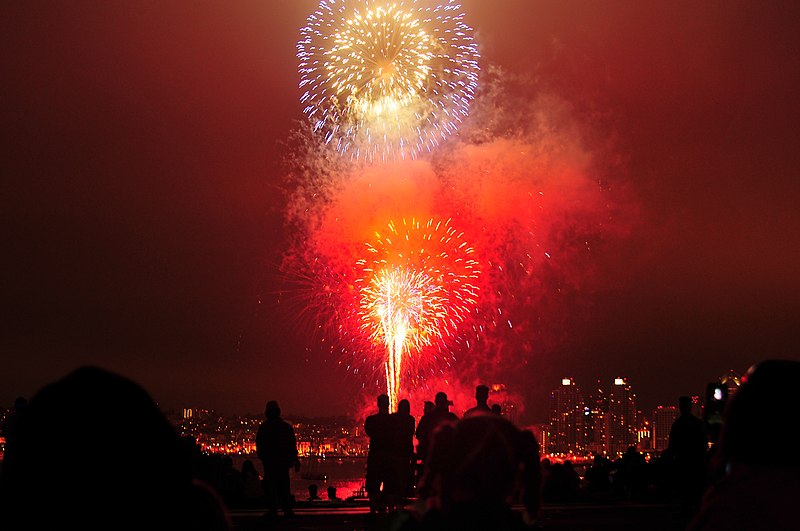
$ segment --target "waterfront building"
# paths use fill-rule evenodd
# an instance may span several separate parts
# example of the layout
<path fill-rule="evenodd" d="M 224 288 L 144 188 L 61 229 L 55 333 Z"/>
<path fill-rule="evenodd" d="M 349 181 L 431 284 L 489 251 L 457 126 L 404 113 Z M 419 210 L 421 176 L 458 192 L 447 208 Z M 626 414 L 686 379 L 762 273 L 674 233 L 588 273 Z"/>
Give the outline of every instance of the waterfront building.
<path fill-rule="evenodd" d="M 551 429 L 548 452 L 556 454 L 583 454 L 586 449 L 585 424 L 585 411 L 584 398 L 573 378 L 563 378 L 560 386 L 551 391 L 550 396 Z"/>
<path fill-rule="evenodd" d="M 607 426 L 606 419 L 608 411 L 608 397 L 606 392 L 602 388 L 600 381 L 598 380 L 594 390 L 586 397 L 584 409 L 584 425 L 585 447 L 590 454 L 597 455 L 605 454 L 607 450 Z"/>
<path fill-rule="evenodd" d="M 637 421 L 636 396 L 625 378 L 616 377 L 610 389 L 608 396 L 607 433 L 608 435 L 607 452 L 610 456 L 623 455 L 629 446 L 637 446 Z"/>

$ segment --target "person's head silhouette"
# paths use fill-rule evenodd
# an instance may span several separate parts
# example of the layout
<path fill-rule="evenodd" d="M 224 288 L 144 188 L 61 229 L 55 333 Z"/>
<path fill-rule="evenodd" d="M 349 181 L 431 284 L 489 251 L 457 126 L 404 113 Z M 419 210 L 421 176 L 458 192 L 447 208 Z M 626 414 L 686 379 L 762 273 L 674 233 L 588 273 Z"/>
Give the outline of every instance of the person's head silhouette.
<path fill-rule="evenodd" d="M 410 413 L 410 404 L 409 400 L 405 399 L 403 399 L 398 402 L 397 411 L 399 413 L 403 415 L 409 415 Z"/>
<path fill-rule="evenodd" d="M 679 409 L 680 413 L 685 414 L 690 414 L 692 410 L 693 402 L 691 396 L 679 396 Z"/>
<path fill-rule="evenodd" d="M 271 400 L 266 403 L 265 410 L 265 416 L 269 419 L 273 419 L 280 418 L 281 412 L 278 402 L 274 400 Z"/>
<path fill-rule="evenodd" d="M 453 406 L 453 402 L 449 400 L 447 394 L 444 392 L 438 392 L 435 396 L 435 405 L 437 409 L 444 409 L 449 410 L 449 406 Z"/>
<path fill-rule="evenodd" d="M 114 526 L 130 529 L 164 528 L 177 529 L 229 529 L 230 523 L 221 501 L 211 489 L 193 479 L 191 456 L 178 434 L 145 390 L 128 378 L 96 367 L 83 367 L 42 388 L 30 400 L 27 411 L 15 434 L 14 452 L 6 455 L 3 464 L 0 525 L 4 530 L 61 528 L 102 529 Z M 114 470 L 108 465 L 121 461 L 125 463 L 124 472 Z"/>
<path fill-rule="evenodd" d="M 377 404 L 379 411 L 384 412 L 388 412 L 390 405 L 390 400 L 388 395 L 384 394 L 380 394 L 377 398 Z"/>
<path fill-rule="evenodd" d="M 488 400 L 489 396 L 489 392 L 490 390 L 488 386 L 481 384 L 476 387 L 475 394 L 476 401 L 480 404 L 486 404 Z"/>

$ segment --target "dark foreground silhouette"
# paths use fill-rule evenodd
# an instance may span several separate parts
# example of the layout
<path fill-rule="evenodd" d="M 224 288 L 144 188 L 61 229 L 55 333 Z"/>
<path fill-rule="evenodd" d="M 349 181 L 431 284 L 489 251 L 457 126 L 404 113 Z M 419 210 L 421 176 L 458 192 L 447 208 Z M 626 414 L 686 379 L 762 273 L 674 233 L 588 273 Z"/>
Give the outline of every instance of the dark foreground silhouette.
<path fill-rule="evenodd" d="M 137 384 L 126 378 L 99 368 L 85 366 L 42 388 L 35 394 L 7 437 L 12 443 L 4 457 L 0 479 L 0 528 L 6 531 L 45 529 L 161 529 L 222 531 L 232 528 L 225 506 L 214 490 L 193 478 L 191 457 L 177 433 L 149 395 Z"/>
<path fill-rule="evenodd" d="M 797 419 L 797 386 L 800 381 L 800 361 L 782 360 L 766 360 L 751 367 L 742 379 L 742 384 L 724 412 L 719 442 L 713 456 L 710 472 L 711 486 L 706 492 L 698 514 L 688 526 L 688 531 L 768 530 L 773 531 L 787 531 L 800 529 L 795 506 L 800 498 L 800 464 L 795 456 L 785 454 L 778 441 L 786 441 L 793 453 L 800 434 Z"/>

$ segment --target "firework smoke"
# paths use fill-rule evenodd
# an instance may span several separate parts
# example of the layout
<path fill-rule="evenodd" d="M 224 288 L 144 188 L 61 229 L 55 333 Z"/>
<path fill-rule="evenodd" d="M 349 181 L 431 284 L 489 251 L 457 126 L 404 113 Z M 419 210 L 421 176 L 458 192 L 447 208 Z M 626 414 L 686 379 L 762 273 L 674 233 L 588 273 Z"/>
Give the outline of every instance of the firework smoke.
<path fill-rule="evenodd" d="M 360 279 L 365 258 L 364 242 L 370 242 L 376 227 L 385 227 L 388 219 L 452 219 L 452 225 L 467 234 L 482 274 L 474 280 L 476 304 L 447 340 L 427 349 L 424 364 L 408 363 L 399 369 L 408 385 L 402 392 L 409 396 L 435 392 L 429 385 L 448 386 L 460 392 L 477 382 L 504 382 L 515 388 L 532 387 L 531 372 L 568 345 L 571 327 L 590 304 L 592 291 L 603 287 L 596 275 L 596 250 L 626 234 L 631 214 L 617 205 L 628 205 L 630 198 L 616 175 L 622 165 L 607 137 L 577 116 L 571 105 L 526 79 L 513 78 L 491 68 L 457 139 L 452 137 L 426 158 L 364 168 L 339 157 L 334 146 L 324 144 L 309 130 L 299 130 L 294 137 L 289 168 L 287 221 L 296 240 L 286 258 L 286 272 L 322 270 L 316 287 L 309 287 L 305 295 L 324 333 L 326 349 L 351 371 L 362 375 L 365 388 L 384 388 L 384 354 L 376 355 L 374 330 L 365 334 Z"/>

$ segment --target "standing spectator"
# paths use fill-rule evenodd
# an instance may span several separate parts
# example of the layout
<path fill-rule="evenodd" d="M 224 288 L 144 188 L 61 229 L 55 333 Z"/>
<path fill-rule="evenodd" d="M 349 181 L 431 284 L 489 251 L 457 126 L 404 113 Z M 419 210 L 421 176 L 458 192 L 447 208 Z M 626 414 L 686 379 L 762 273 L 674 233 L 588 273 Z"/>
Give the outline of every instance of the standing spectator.
<path fill-rule="evenodd" d="M 277 401 L 272 400 L 266 403 L 265 412 L 266 419 L 260 424 L 256 437 L 256 451 L 263 464 L 264 474 L 264 488 L 267 498 L 268 510 L 265 516 L 269 518 L 277 517 L 278 506 L 282 509 L 285 517 L 290 517 L 294 515 L 290 487 L 289 469 L 293 467 L 296 473 L 300 470 L 300 465 L 294 429 L 290 424 L 281 418 L 281 411 Z"/>
<path fill-rule="evenodd" d="M 410 413 L 410 402 L 406 399 L 399 400 L 397 412 L 391 414 L 396 425 L 395 429 L 397 434 L 394 440 L 394 450 L 397 455 L 399 470 L 400 489 L 399 493 L 401 497 L 409 498 L 413 496 L 414 484 L 414 466 L 415 462 L 414 445 L 414 435 L 416 424 L 416 420 Z"/>
<path fill-rule="evenodd" d="M 415 431 L 415 436 L 417 439 L 413 465 L 414 471 L 414 483 L 418 485 L 424 469 L 425 450 L 420 442 L 418 432 L 419 428 L 419 424 L 426 424 L 430 422 L 430 418 L 425 417 L 429 417 L 435 408 L 434 402 L 426 400 L 423 404 L 423 413 Z"/>
<path fill-rule="evenodd" d="M 418 495 L 425 499 L 428 495 L 427 487 L 423 486 L 422 477 L 431 447 L 434 436 L 439 427 L 444 424 L 453 423 L 458 422 L 458 417 L 448 409 L 453 404 L 448 398 L 446 392 L 438 392 L 435 397 L 434 408 L 420 419 L 415 434 L 418 441 L 417 449 L 418 457 L 420 461 L 420 468 L 422 472 L 418 478 Z"/>
<path fill-rule="evenodd" d="M 673 475 L 676 489 L 685 517 L 691 517 L 697 510 L 706 485 L 708 442 L 708 435 L 705 425 L 702 420 L 692 414 L 692 399 L 688 396 L 680 396 L 679 401 L 679 417 L 673 422 L 669 436 L 668 447 L 669 452 L 673 457 Z"/>
<path fill-rule="evenodd" d="M 369 445 L 366 474 L 366 488 L 370 503 L 370 512 L 386 512 L 389 507 L 398 503 L 397 494 L 399 460 L 395 452 L 397 432 L 394 420 L 389 411 L 390 403 L 388 395 L 382 394 L 377 397 L 378 412 L 367 417 L 364 424 L 365 432 L 369 438 Z"/>
<path fill-rule="evenodd" d="M 464 416 L 465 418 L 474 414 L 491 413 L 491 409 L 488 404 L 489 392 L 490 391 L 488 386 L 482 384 L 477 386 L 476 385 L 475 393 L 476 405 L 465 412 Z"/>
<path fill-rule="evenodd" d="M 418 440 L 418 444 L 417 448 L 418 456 L 423 462 L 427 457 L 431 442 L 436 429 L 443 423 L 450 422 L 458 422 L 458 417 L 448 409 L 454 404 L 448 398 L 446 392 L 438 392 L 435 397 L 434 408 L 428 413 L 423 416 L 417 426 L 415 435 Z"/>

